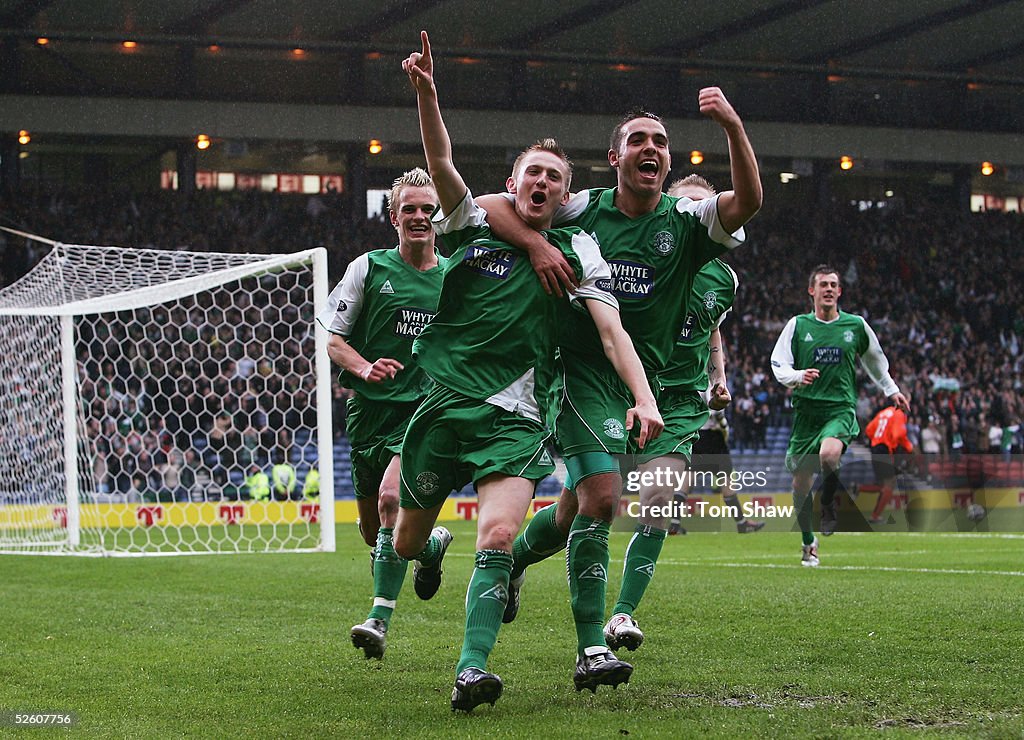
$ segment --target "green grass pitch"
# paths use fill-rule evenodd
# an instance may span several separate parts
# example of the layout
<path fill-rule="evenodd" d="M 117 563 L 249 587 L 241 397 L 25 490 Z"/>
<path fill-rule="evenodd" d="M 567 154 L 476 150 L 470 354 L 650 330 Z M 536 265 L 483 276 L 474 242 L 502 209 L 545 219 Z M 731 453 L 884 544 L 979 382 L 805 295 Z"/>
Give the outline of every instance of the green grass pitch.
<path fill-rule="evenodd" d="M 1024 728 L 1024 537 L 1009 535 L 902 534 L 838 535 L 822 540 L 820 569 L 799 565 L 799 536 L 791 533 L 695 533 L 667 540 L 655 579 L 636 617 L 648 638 L 639 652 L 620 654 L 636 666 L 630 685 L 577 694 L 571 681 L 576 649 L 561 555 L 530 570 L 517 622 L 503 627 L 489 667 L 505 679 L 505 693 L 495 707 L 479 706 L 470 716 L 450 712 L 449 699 L 461 639 L 464 594 L 472 563 L 475 527 L 461 522 L 446 560 L 443 588 L 431 602 L 418 601 L 407 578 L 383 661 L 368 661 L 349 643 L 348 628 L 364 619 L 372 597 L 367 550 L 351 525 L 338 527 L 338 553 L 151 558 L 0 557 L 0 710 L 76 711 L 78 722 L 68 735 L 96 737 L 569 737 L 771 737 L 950 736 L 1021 737 Z M 609 608 L 615 600 L 628 533 L 613 533 Z"/>

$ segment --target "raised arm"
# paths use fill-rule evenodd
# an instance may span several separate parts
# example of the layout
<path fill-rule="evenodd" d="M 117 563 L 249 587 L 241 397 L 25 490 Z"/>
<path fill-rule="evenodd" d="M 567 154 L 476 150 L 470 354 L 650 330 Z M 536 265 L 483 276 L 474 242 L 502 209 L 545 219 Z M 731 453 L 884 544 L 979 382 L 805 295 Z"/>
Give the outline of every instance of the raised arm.
<path fill-rule="evenodd" d="M 647 441 L 659 436 L 665 425 L 659 412 L 645 373 L 631 340 L 623 328 L 618 310 L 610 305 L 597 300 L 588 300 L 586 305 L 601 337 L 604 352 L 620 377 L 634 396 L 636 405 L 627 411 L 626 429 L 630 430 L 639 423 L 638 445 L 642 450 Z"/>
<path fill-rule="evenodd" d="M 756 157 L 746 133 L 742 121 L 719 87 L 710 87 L 699 90 L 699 109 L 722 127 L 728 139 L 733 190 L 721 193 L 718 201 L 719 221 L 730 234 L 743 226 L 761 207 L 763 194 Z"/>
<path fill-rule="evenodd" d="M 421 31 L 422 52 L 414 52 L 401 64 L 417 94 L 418 110 L 422 141 L 428 168 L 444 214 L 450 214 L 466 195 L 467 187 L 462 177 L 453 164 L 451 142 L 441 115 L 433 75 L 433 67 L 429 39 L 426 31 Z"/>

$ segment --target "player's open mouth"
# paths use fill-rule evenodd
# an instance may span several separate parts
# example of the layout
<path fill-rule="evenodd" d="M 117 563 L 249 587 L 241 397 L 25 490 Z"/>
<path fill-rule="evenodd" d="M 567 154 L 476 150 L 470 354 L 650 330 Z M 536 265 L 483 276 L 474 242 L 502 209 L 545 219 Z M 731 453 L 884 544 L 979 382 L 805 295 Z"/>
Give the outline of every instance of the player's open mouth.
<path fill-rule="evenodd" d="M 547 199 L 547 194 L 537 191 L 535 191 L 530 197 L 532 203 L 539 206 L 545 204 Z"/>
<path fill-rule="evenodd" d="M 642 160 L 638 166 L 638 170 L 641 174 L 649 176 L 655 176 L 658 174 L 659 168 L 657 161 L 653 160 Z"/>
<path fill-rule="evenodd" d="M 414 233 L 428 233 L 430 230 L 428 226 L 420 225 L 415 225 L 409 227 L 410 232 Z"/>

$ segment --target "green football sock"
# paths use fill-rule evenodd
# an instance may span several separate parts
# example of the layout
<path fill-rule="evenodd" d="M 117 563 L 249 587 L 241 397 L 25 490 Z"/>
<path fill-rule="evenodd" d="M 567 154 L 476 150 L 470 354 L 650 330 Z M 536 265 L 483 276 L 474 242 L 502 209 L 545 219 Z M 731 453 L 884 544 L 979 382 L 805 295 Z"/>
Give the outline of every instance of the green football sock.
<path fill-rule="evenodd" d="M 793 495 L 794 505 L 796 511 L 798 524 L 801 530 L 803 544 L 808 545 L 812 544 L 814 540 L 813 525 L 813 496 L 809 493 L 802 496 L 794 491 Z"/>
<path fill-rule="evenodd" d="M 613 610 L 613 614 L 623 613 L 631 615 L 639 604 L 654 574 L 656 563 L 667 535 L 666 530 L 638 524 L 627 548 L 622 582 L 617 602 Z"/>
<path fill-rule="evenodd" d="M 408 561 L 399 557 L 393 548 L 393 528 L 381 527 L 378 533 L 377 544 L 374 554 L 373 578 L 374 582 L 374 602 L 368 618 L 382 619 L 387 625 L 391 617 L 408 568 Z"/>
<path fill-rule="evenodd" d="M 734 493 L 727 494 L 723 494 L 723 500 L 725 505 L 731 508 L 733 518 L 737 523 L 742 522 L 745 518 L 743 514 L 742 506 L 739 500 L 738 494 Z"/>
<path fill-rule="evenodd" d="M 540 510 L 532 517 L 524 531 L 517 536 L 513 545 L 513 565 L 511 578 L 518 578 L 528 566 L 539 562 L 564 549 L 567 536 L 559 530 L 555 522 L 557 502 Z"/>
<path fill-rule="evenodd" d="M 821 494 L 820 499 L 822 506 L 828 506 L 832 504 L 839 485 L 839 475 L 837 470 L 823 474 L 823 480 L 821 488 Z"/>
<path fill-rule="evenodd" d="M 609 522 L 577 514 L 570 528 L 567 546 L 567 567 L 572 609 L 578 637 L 578 651 L 581 655 L 587 647 L 604 646 L 603 626 L 609 556 L 608 544 Z"/>
<path fill-rule="evenodd" d="M 437 537 L 431 534 L 426 543 L 423 550 L 411 559 L 417 561 L 422 565 L 428 567 L 434 565 L 441 555 L 441 542 Z"/>
<path fill-rule="evenodd" d="M 456 676 L 468 667 L 475 667 L 485 671 L 488 657 L 495 643 L 508 597 L 509 574 L 512 566 L 512 554 L 499 550 L 483 550 L 476 553 L 475 566 L 466 595 L 466 620 L 462 651 L 456 670 Z"/>

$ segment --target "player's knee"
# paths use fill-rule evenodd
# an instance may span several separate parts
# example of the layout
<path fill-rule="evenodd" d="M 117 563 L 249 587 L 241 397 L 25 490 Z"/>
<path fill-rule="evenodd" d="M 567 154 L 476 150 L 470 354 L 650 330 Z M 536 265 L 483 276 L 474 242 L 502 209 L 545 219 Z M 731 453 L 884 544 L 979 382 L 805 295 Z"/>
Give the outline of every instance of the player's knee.
<path fill-rule="evenodd" d="M 477 550 L 500 550 L 508 552 L 512 552 L 512 545 L 518 532 L 518 527 L 514 527 L 507 523 L 500 522 L 489 526 L 485 529 L 478 532 L 477 545 Z"/>
<path fill-rule="evenodd" d="M 645 488 L 640 491 L 640 502 L 643 507 L 662 507 L 670 504 L 673 500 L 674 491 L 670 488 L 665 487 Z"/>
<path fill-rule="evenodd" d="M 378 511 L 382 522 L 393 521 L 397 515 L 399 508 L 399 492 L 397 486 L 382 486 L 379 491 L 378 498 Z"/>

